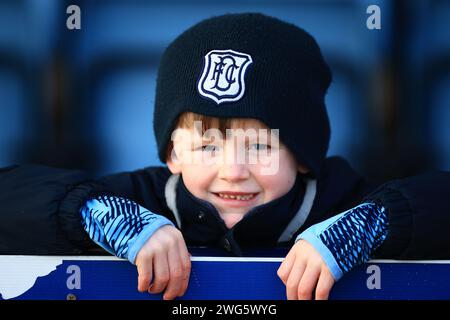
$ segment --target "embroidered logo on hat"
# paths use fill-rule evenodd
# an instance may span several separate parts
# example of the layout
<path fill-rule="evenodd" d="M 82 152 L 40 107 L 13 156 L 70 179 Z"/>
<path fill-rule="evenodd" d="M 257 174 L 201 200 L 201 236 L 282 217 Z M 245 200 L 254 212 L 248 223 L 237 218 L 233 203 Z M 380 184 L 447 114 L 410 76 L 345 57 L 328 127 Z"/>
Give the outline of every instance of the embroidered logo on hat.
<path fill-rule="evenodd" d="M 205 57 L 205 61 L 203 71 L 197 86 L 198 90 L 201 95 L 214 101 L 218 104 L 225 102 L 231 102 L 239 100 L 243 97 L 245 90 L 245 86 L 244 77 L 248 67 L 253 61 L 250 55 L 230 50 L 211 50 Z"/>

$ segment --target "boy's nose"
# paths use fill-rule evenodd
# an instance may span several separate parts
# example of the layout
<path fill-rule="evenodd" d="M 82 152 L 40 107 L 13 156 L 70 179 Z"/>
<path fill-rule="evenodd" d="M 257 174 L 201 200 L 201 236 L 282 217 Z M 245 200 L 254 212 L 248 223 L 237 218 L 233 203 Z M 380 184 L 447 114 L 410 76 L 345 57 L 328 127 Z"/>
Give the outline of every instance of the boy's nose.
<path fill-rule="evenodd" d="M 245 149 L 243 146 L 232 139 L 227 139 L 225 142 L 218 174 L 218 177 L 225 180 L 229 182 L 235 182 L 243 180 L 248 179 L 250 175 L 246 162 Z"/>
<path fill-rule="evenodd" d="M 250 175 L 249 171 L 246 165 L 244 164 L 240 164 L 235 162 L 233 163 L 224 163 L 220 168 L 218 173 L 218 177 L 225 180 L 229 182 L 235 182 L 243 180 L 248 179 Z"/>

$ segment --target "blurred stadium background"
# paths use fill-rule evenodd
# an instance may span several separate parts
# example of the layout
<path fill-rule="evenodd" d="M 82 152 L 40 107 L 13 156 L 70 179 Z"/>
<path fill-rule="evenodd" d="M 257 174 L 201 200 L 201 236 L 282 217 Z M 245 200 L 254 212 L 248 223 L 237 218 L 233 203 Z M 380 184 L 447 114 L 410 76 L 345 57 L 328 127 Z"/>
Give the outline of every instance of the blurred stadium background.
<path fill-rule="evenodd" d="M 159 164 L 152 129 L 152 114 L 158 61 L 165 47 L 181 32 L 202 19 L 226 13 L 255 11 L 278 17 L 302 27 L 316 38 L 335 75 L 327 97 L 327 103 L 332 129 L 332 136 L 329 155 L 343 155 L 362 174 L 377 182 L 410 175 L 433 169 L 450 170 L 450 1 L 402 0 L 383 1 L 279 0 L 240 1 L 174 0 L 146 1 L 142 0 L 78 1 L 43 0 L 0 0 L 0 166 L 30 162 L 68 168 L 82 168 L 97 176 Z M 81 9 L 81 30 L 67 30 L 66 25 L 66 7 L 76 3 Z M 368 30 L 366 26 L 366 7 L 376 3 L 381 9 L 381 30 Z"/>

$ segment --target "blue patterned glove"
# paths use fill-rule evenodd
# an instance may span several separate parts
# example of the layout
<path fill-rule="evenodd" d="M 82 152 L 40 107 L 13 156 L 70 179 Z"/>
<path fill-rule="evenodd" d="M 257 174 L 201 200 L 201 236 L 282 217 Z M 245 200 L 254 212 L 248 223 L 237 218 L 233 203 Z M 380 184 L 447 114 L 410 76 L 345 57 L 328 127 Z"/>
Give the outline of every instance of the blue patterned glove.
<path fill-rule="evenodd" d="M 164 217 L 153 213 L 140 206 L 136 203 L 130 200 L 119 197 L 105 195 L 96 197 L 89 200 L 86 203 L 80 210 L 83 219 L 82 223 L 90 238 L 107 251 L 121 258 L 127 259 L 134 264 L 137 254 L 146 241 L 151 237 L 156 230 L 165 225 L 174 225 L 171 221 Z"/>
<path fill-rule="evenodd" d="M 310 243 L 321 255 L 331 272 L 336 281 L 340 279 L 343 275 L 357 265 L 361 264 L 369 260 L 373 252 L 380 246 L 387 236 L 388 230 L 388 219 L 384 207 L 373 203 L 364 203 L 349 210 L 310 227 L 302 233 L 296 238 L 296 242 L 303 239 Z"/>

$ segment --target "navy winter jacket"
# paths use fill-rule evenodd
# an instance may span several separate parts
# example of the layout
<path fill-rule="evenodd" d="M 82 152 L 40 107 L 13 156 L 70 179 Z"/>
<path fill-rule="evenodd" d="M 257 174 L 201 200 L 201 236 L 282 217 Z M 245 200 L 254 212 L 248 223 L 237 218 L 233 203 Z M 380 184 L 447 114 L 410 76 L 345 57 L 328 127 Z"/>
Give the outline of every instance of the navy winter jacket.
<path fill-rule="evenodd" d="M 450 200 L 450 172 L 432 172 L 404 179 L 390 181 L 378 187 L 371 185 L 356 173 L 343 158 L 331 157 L 326 159 L 317 180 L 309 180 L 299 174 L 293 188 L 278 201 L 258 207 L 245 217 L 231 229 L 227 229 L 212 205 L 196 198 L 185 188 L 182 178 L 173 176 L 166 167 L 150 167 L 132 172 L 125 172 L 94 179 L 84 171 L 61 169 L 31 164 L 11 166 L 0 170 L 0 254 L 74 255 L 85 254 L 96 254 L 104 252 L 88 236 L 82 227 L 80 209 L 88 199 L 99 194 L 110 194 L 129 198 L 152 212 L 163 215 L 180 227 L 188 246 L 207 246 L 223 248 L 231 254 L 242 255 L 242 248 L 290 247 L 298 234 L 310 226 L 353 207 L 365 201 L 377 202 L 387 209 L 389 220 L 388 237 L 376 252 L 376 258 L 409 259 L 450 259 Z M 292 224 L 296 227 L 295 232 L 288 237 L 284 236 L 287 227 Z"/>

